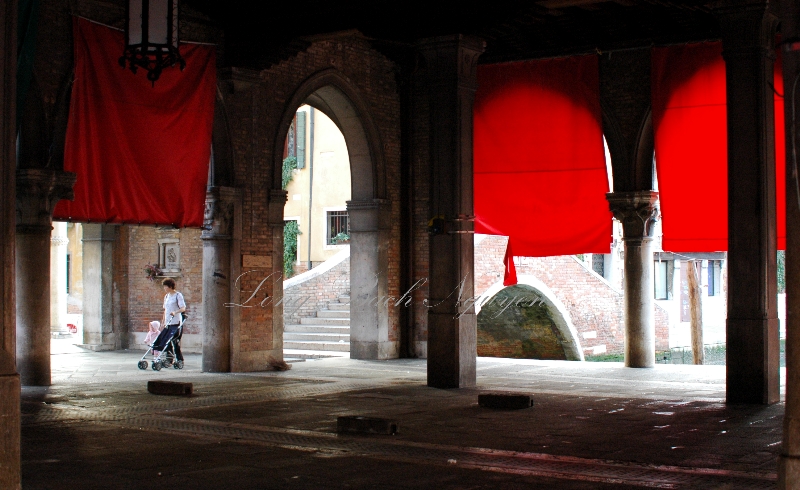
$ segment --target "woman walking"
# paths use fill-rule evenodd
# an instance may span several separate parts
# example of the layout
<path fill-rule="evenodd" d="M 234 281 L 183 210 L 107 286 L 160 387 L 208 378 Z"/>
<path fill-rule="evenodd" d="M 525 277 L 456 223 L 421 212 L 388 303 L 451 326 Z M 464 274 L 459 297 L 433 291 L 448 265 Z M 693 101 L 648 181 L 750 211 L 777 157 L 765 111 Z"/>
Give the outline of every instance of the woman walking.
<path fill-rule="evenodd" d="M 186 310 L 186 304 L 182 294 L 175 289 L 176 285 L 174 279 L 167 278 L 162 281 L 162 285 L 166 294 L 164 298 L 164 321 L 161 323 L 168 329 L 177 330 L 182 321 L 182 315 Z M 175 352 L 177 360 L 183 361 L 183 357 L 180 348 L 180 333 L 174 344 L 175 348 Z"/>

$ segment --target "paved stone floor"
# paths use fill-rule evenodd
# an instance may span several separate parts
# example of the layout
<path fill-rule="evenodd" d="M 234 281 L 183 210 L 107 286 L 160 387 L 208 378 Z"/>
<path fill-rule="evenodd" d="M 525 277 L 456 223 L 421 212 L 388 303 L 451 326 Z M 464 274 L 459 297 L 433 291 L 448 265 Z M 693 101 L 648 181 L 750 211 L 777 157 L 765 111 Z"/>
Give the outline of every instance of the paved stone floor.
<path fill-rule="evenodd" d="M 729 406 L 724 403 L 724 366 L 660 365 L 653 369 L 625 369 L 621 364 L 478 359 L 478 385 L 475 389 L 445 390 L 427 388 L 425 360 L 363 361 L 335 358 L 295 363 L 290 371 L 241 374 L 201 374 L 199 355 L 188 355 L 184 370 L 141 371 L 135 367 L 142 351 L 89 352 L 70 345 L 53 343 L 53 385 L 48 388 L 23 387 L 22 467 L 24 489 L 142 489 L 151 487 L 205 489 L 603 489 L 662 488 L 735 489 L 774 488 L 782 428 L 783 406 Z M 397 435 L 336 435 L 336 418 L 342 414 L 388 418 L 399 423 Z M 521 410 L 493 410 L 477 406 L 478 394 L 494 391 L 534 394 L 535 407 Z M 154 396 L 146 391 L 148 379 L 193 382 L 194 394 L 190 397 Z"/>

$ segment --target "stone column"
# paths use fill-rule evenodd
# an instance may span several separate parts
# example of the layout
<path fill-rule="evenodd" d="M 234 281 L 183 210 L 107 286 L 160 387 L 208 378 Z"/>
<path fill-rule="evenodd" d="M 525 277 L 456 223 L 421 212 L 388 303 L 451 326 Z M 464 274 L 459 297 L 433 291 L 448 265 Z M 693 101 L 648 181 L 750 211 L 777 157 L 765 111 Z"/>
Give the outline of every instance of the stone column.
<path fill-rule="evenodd" d="M 800 114 L 800 86 L 795 86 L 800 78 L 800 42 L 783 46 L 783 77 L 784 81 L 787 161 L 786 168 L 786 231 L 787 235 L 786 252 L 786 370 L 785 403 L 783 438 L 779 463 L 779 489 L 784 490 L 800 488 L 800 199 L 796 187 L 798 176 L 796 163 L 792 158 L 793 149 L 800 144 L 800 126 L 792 123 L 792 114 Z M 783 39 L 800 39 L 800 2 L 781 2 L 781 27 Z"/>
<path fill-rule="evenodd" d="M 426 62 L 424 75 L 430 118 L 430 216 L 433 224 L 430 235 L 428 326 L 428 386 L 442 388 L 472 387 L 476 382 L 476 356 L 477 328 L 476 317 L 471 299 L 474 294 L 474 249 L 473 180 L 473 112 L 474 96 L 477 86 L 477 61 L 486 44 L 479 39 L 457 35 L 424 40 L 418 46 Z"/>
<path fill-rule="evenodd" d="M 50 326 L 51 334 L 55 337 L 68 334 L 66 315 L 67 315 L 67 293 L 66 289 L 67 273 L 67 245 L 69 241 L 67 237 L 67 222 L 54 222 L 50 238 Z"/>
<path fill-rule="evenodd" d="M 236 189 L 225 187 L 213 187 L 207 192 L 205 208 L 204 225 L 201 235 L 203 243 L 202 293 L 203 329 L 203 347 L 202 370 L 206 372 L 229 372 L 231 368 L 231 308 L 225 304 L 231 303 L 231 281 L 235 280 L 231 273 L 231 245 L 233 237 L 235 209 L 241 193 Z"/>
<path fill-rule="evenodd" d="M 16 202 L 15 173 L 16 166 L 15 149 L 16 125 L 15 121 L 16 77 L 16 57 L 7 53 L 16 53 L 17 1 L 0 3 L 0 52 L 7 54 L 0 58 L 0 106 L 2 113 L 0 120 L 0 257 L 4 266 L 0 268 L 0 489 L 21 490 L 20 435 L 20 378 L 16 368 L 16 347 L 15 268 L 7 266 L 15 262 L 15 210 Z"/>
<path fill-rule="evenodd" d="M 350 220 L 350 271 L 351 299 L 350 356 L 354 359 L 384 359 L 397 358 L 399 354 L 399 341 L 389 339 L 388 312 L 389 308 L 388 293 L 388 272 L 386 268 L 389 239 L 388 235 L 390 223 L 389 215 L 390 207 L 388 201 L 379 199 L 358 201 L 347 201 L 347 207 Z"/>
<path fill-rule="evenodd" d="M 113 292 L 113 250 L 115 238 L 115 226 L 111 225 L 87 223 L 83 225 L 83 261 L 82 268 L 84 286 L 83 307 L 83 347 L 93 350 L 114 350 L 119 346 L 120 340 L 113 330 L 113 311 L 114 307 Z"/>
<path fill-rule="evenodd" d="M 773 49 L 777 20 L 768 10 L 768 2 L 750 2 L 730 1 L 736 6 L 717 9 L 723 40 L 723 55 L 726 65 L 728 161 L 728 274 L 727 329 L 727 402 L 732 403 L 774 403 L 779 401 L 779 342 L 777 313 L 776 214 L 774 139 Z"/>
<path fill-rule="evenodd" d="M 625 327 L 625 367 L 647 368 L 655 366 L 655 332 L 654 309 L 653 258 L 652 246 L 654 226 L 658 216 L 658 193 L 653 191 L 623 192 L 607 193 L 607 199 L 614 217 L 621 222 L 623 230 L 624 264 L 624 278 L 623 282 Z"/>
<path fill-rule="evenodd" d="M 17 171 L 16 274 L 17 367 L 23 385 L 50 386 L 50 238 L 52 223 L 52 214 L 56 204 L 61 198 L 72 198 L 72 188 L 76 178 L 75 174 L 47 169 L 21 169 Z"/>

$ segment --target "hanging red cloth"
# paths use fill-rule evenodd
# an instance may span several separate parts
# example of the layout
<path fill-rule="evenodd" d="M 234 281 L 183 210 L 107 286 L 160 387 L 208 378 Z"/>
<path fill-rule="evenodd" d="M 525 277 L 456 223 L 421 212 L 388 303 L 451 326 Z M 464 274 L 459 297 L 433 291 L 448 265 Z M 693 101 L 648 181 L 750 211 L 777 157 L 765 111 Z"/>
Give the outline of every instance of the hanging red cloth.
<path fill-rule="evenodd" d="M 513 259 L 513 254 L 510 241 L 507 243 L 507 247 L 503 262 L 504 264 L 504 275 L 503 286 L 510 286 L 514 285 L 518 283 L 515 266 Z"/>
<path fill-rule="evenodd" d="M 663 250 L 675 252 L 703 252 L 728 251 L 727 141 L 726 78 L 721 42 L 654 48 L 652 52 L 652 100 L 658 182 L 662 218 Z M 775 115 L 776 199 L 777 203 L 778 249 L 785 249 L 785 141 L 783 99 L 776 94 L 774 98 Z M 777 92 L 783 93 L 780 59 L 775 64 L 774 84 Z"/>
<path fill-rule="evenodd" d="M 73 85 L 65 149 L 65 170 L 77 173 L 75 201 L 59 201 L 54 214 L 56 220 L 174 225 L 180 227 L 202 227 L 210 153 L 216 84 L 215 50 L 212 45 L 181 44 L 180 51 L 187 64 L 182 72 L 178 67 L 166 68 L 153 85 L 141 69 L 135 74 L 119 65 L 124 46 L 124 33 L 76 17 L 74 24 L 75 81 Z"/>
<path fill-rule="evenodd" d="M 609 190 L 601 123 L 598 62 L 595 55 L 480 66 L 474 110 L 474 203 L 476 232 L 509 236 L 516 256 L 540 256 L 610 252 L 612 218 L 605 195 Z"/>

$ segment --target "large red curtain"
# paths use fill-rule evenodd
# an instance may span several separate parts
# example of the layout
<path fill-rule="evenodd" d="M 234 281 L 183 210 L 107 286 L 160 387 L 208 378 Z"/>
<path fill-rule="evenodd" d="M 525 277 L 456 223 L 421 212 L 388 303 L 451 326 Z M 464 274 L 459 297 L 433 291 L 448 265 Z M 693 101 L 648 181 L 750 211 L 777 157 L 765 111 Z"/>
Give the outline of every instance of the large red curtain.
<path fill-rule="evenodd" d="M 722 46 L 718 42 L 654 48 L 652 54 L 652 100 L 658 181 L 660 196 L 664 250 L 676 252 L 707 252 L 727 250 L 728 217 L 727 212 L 727 141 L 725 64 L 721 54 Z M 774 98 L 775 112 L 778 248 L 785 249 L 785 161 L 783 99 L 776 94 Z M 783 94 L 780 63 L 776 63 L 774 80 L 777 92 Z"/>
<path fill-rule="evenodd" d="M 178 67 L 166 68 L 155 85 L 146 79 L 146 72 L 139 70 L 135 75 L 118 64 L 124 45 L 124 33 L 76 17 L 74 24 L 75 81 L 73 86 L 65 150 L 65 170 L 77 173 L 74 202 L 60 201 L 56 208 L 53 219 L 113 223 L 170 224 L 180 227 L 198 227 L 202 225 L 211 141 L 216 81 L 215 50 L 213 46 L 182 44 L 180 50 L 187 66 L 182 72 Z"/>
<path fill-rule="evenodd" d="M 599 96 L 598 60 L 595 55 L 568 58 L 479 66 L 477 90 L 474 109 L 474 184 L 475 232 L 506 235 L 514 256 L 540 256 L 609 252 L 612 232 L 612 218 L 605 195 L 609 190 L 603 142 Z"/>

